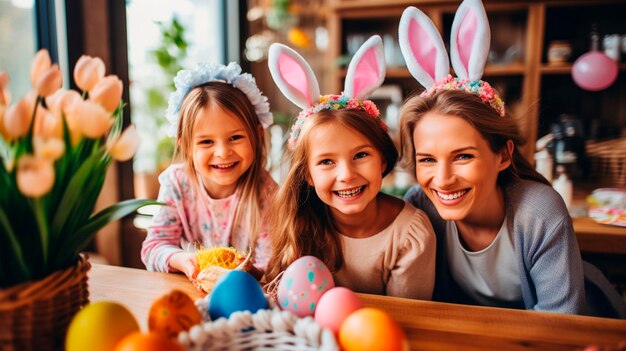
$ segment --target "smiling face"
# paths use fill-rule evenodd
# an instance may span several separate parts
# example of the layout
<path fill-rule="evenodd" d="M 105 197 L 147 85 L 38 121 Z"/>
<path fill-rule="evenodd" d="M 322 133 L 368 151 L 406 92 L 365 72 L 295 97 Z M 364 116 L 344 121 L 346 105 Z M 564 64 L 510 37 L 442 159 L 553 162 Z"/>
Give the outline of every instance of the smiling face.
<path fill-rule="evenodd" d="M 249 169 L 253 162 L 254 154 L 249 135 L 242 121 L 230 111 L 223 109 L 216 104 L 211 104 L 200 109 L 193 127 L 192 138 L 192 153 L 194 169 L 198 172 L 209 195 L 214 198 L 223 198 L 233 194 L 236 190 L 239 178 Z"/>
<path fill-rule="evenodd" d="M 494 153 L 480 133 L 469 123 L 463 119 L 455 116 L 445 115 L 434 112 L 428 112 L 416 123 L 413 133 L 416 163 L 416 176 L 420 185 L 437 209 L 443 219 L 456 221 L 475 220 L 502 210 L 496 207 L 502 203 L 502 196 L 496 183 L 499 172 L 507 168 L 510 164 L 509 158 L 504 156 L 506 152 Z"/>
<path fill-rule="evenodd" d="M 321 200 L 330 207 L 334 216 L 362 214 L 373 202 L 382 187 L 382 174 L 385 169 L 385 162 L 377 148 L 366 137 L 350 128 L 337 123 L 325 123 L 315 127 L 310 131 L 307 139 L 309 152 L 307 166 L 309 174 L 308 181 L 310 185 L 314 186 L 316 193 Z"/>

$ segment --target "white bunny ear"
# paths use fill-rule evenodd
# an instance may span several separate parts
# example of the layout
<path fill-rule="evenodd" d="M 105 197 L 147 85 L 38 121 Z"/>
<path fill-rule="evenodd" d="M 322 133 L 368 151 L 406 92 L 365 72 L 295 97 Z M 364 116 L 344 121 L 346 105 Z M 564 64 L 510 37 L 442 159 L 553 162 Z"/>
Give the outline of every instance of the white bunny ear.
<path fill-rule="evenodd" d="M 401 50 L 409 71 L 422 86 L 428 88 L 448 75 L 450 70 L 450 66 L 446 49 L 440 34 L 430 18 L 421 11 L 414 7 L 407 7 L 403 13 L 399 25 L 399 43 Z"/>
<path fill-rule="evenodd" d="M 319 86 L 316 77 L 308 63 L 296 52 L 290 48 L 281 44 L 275 43 L 270 46 L 268 54 L 268 63 L 271 75 L 274 81 L 283 94 L 296 105 L 302 109 L 306 109 L 315 104 L 319 100 L 320 94 Z"/>
<path fill-rule="evenodd" d="M 451 33 L 451 62 L 456 74 L 460 78 L 475 81 L 481 79 L 488 56 L 490 43 L 490 30 L 485 8 L 480 0 L 465 0 L 460 6 L 457 11 L 453 23 Z"/>
<path fill-rule="evenodd" d="M 383 82 L 385 77 L 386 69 L 382 39 L 378 35 L 374 35 L 367 40 L 359 49 L 352 58 L 347 71 L 343 95 L 351 98 L 355 98 L 361 100 L 367 99 Z"/>

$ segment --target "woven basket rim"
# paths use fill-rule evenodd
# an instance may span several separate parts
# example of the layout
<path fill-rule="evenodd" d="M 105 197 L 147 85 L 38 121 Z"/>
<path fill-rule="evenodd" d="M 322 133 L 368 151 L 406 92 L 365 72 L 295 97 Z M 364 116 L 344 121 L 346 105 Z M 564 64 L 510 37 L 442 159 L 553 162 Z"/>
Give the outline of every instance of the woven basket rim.
<path fill-rule="evenodd" d="M 64 269 L 58 270 L 41 279 L 37 280 L 24 282 L 4 289 L 0 289 L 0 311 L 12 310 L 21 306 L 28 305 L 47 296 L 54 296 L 60 291 L 64 290 L 80 281 L 84 279 L 91 266 L 87 255 L 80 254 L 75 264 Z"/>

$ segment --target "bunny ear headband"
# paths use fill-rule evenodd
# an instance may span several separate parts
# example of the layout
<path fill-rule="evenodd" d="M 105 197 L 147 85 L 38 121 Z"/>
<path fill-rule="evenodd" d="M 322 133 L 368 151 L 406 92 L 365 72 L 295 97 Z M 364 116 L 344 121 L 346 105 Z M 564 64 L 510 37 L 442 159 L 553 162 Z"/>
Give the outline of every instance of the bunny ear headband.
<path fill-rule="evenodd" d="M 452 25 L 450 45 L 452 66 L 457 75 L 456 79 L 450 75 L 450 65 L 443 41 L 437 29 L 429 18 L 421 11 L 414 7 L 409 7 L 403 12 L 399 25 L 399 44 L 409 71 L 421 85 L 427 88 L 421 96 L 430 96 L 440 91 L 447 90 L 463 90 L 478 96 L 496 110 L 501 116 L 505 115 L 504 103 L 487 82 L 481 80 L 488 55 L 490 42 L 490 29 L 485 9 L 480 0 L 464 0 L 457 11 Z"/>
<path fill-rule="evenodd" d="M 370 115 L 377 120 L 383 129 L 387 130 L 386 126 L 379 117 L 379 111 L 373 102 L 365 99 L 382 84 L 385 76 L 385 65 L 382 39 L 376 35 L 369 38 L 357 51 L 349 64 L 342 95 L 327 95 L 321 96 L 318 83 L 312 69 L 302 56 L 287 46 L 275 43 L 270 46 L 268 56 L 268 63 L 271 75 L 276 84 L 285 97 L 302 109 L 292 127 L 289 145 L 293 147 L 300 133 L 303 124 L 309 116 L 322 110 L 336 110 L 346 108 L 366 111 Z"/>
<path fill-rule="evenodd" d="M 227 66 L 220 64 L 201 63 L 191 70 L 180 70 L 174 79 L 176 90 L 175 92 L 170 93 L 166 115 L 167 118 L 170 123 L 170 135 L 175 136 L 177 131 L 181 106 L 186 96 L 194 87 L 213 81 L 217 81 L 229 84 L 243 92 L 249 100 L 253 107 L 262 126 L 265 128 L 269 127 L 273 122 L 273 115 L 270 111 L 268 100 L 257 87 L 254 77 L 248 73 L 243 73 L 241 68 L 236 62 L 230 62 Z"/>

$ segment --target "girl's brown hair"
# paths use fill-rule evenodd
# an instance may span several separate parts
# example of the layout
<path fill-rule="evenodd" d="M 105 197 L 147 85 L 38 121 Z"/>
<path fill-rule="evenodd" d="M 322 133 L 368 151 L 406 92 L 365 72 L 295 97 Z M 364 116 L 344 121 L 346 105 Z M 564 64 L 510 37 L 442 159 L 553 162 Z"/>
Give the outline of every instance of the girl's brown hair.
<path fill-rule="evenodd" d="M 193 149 L 192 139 L 193 135 L 193 128 L 201 110 L 215 104 L 221 108 L 229 111 L 240 119 L 248 135 L 253 152 L 253 159 L 250 167 L 238 180 L 237 188 L 239 199 L 233 222 L 235 224 L 246 220 L 250 231 L 250 239 L 249 248 L 254 252 L 260 230 L 259 223 L 261 223 L 263 212 L 261 208 L 262 190 L 261 176 L 266 160 L 266 155 L 263 129 L 252 104 L 245 94 L 240 90 L 227 83 L 213 81 L 195 87 L 188 93 L 183 102 L 180 111 L 180 117 L 177 132 L 177 141 L 174 158 L 185 163 L 185 169 L 194 184 L 198 184 L 192 153 Z"/>
<path fill-rule="evenodd" d="M 514 179 L 525 179 L 550 185 L 547 180 L 536 171 L 520 152 L 519 148 L 524 142 L 515 120 L 508 115 L 501 116 L 489 105 L 485 103 L 476 95 L 458 90 L 445 90 L 428 97 L 414 96 L 406 101 L 401 111 L 400 131 L 401 135 L 401 142 L 400 142 L 402 166 L 415 172 L 415 152 L 413 140 L 413 132 L 416 125 L 425 114 L 432 112 L 459 117 L 465 120 L 475 128 L 489 144 L 490 148 L 494 153 L 498 153 L 505 149 L 508 140 L 513 141 L 514 149 L 511 155 L 511 163 L 509 167 L 498 175 L 498 184 L 503 185 Z"/>
<path fill-rule="evenodd" d="M 377 121 L 364 111 L 343 109 L 339 110 L 323 110 L 309 117 L 305 123 L 293 149 L 289 155 L 290 167 L 285 180 L 273 200 L 269 219 L 272 236 L 272 255 L 269 261 L 266 276 L 267 282 L 271 281 L 294 261 L 302 256 L 311 255 L 320 259 L 334 272 L 343 266 L 341 246 L 329 207 L 317 195 L 314 188 L 307 183 L 309 150 L 316 144 L 309 139 L 311 130 L 325 124 L 334 123 L 359 132 L 370 141 L 379 152 L 387 164 L 382 176 L 386 176 L 395 166 L 398 159 L 398 152 L 387 132 L 381 128 Z"/>

